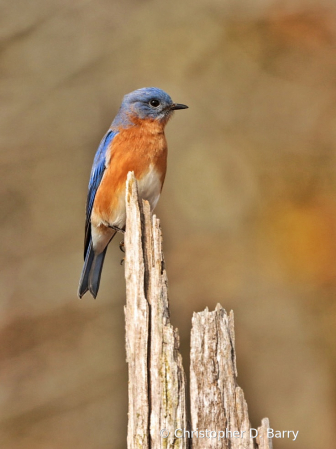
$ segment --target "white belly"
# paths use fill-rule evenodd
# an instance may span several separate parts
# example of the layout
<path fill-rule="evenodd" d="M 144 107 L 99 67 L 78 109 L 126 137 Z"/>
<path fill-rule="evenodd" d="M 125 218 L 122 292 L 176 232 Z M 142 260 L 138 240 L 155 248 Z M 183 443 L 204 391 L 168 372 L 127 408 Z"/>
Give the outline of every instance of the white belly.
<path fill-rule="evenodd" d="M 139 180 L 138 181 L 138 190 L 140 199 L 147 200 L 150 204 L 151 209 L 152 213 L 156 206 L 160 196 L 161 190 L 161 180 L 159 174 L 152 165 L 149 169 L 148 173 Z"/>

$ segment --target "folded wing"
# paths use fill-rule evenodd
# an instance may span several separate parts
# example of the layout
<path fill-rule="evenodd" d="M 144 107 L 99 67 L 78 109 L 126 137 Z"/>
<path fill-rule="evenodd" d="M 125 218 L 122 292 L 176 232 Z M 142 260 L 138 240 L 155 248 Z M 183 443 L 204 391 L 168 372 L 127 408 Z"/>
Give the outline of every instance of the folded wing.
<path fill-rule="evenodd" d="M 90 243 L 91 239 L 91 227 L 90 222 L 93 205 L 97 190 L 101 182 L 104 172 L 106 168 L 106 154 L 117 132 L 109 130 L 106 134 L 101 141 L 95 156 L 91 172 L 89 184 L 88 189 L 88 193 L 86 207 L 85 239 L 84 244 L 84 260 Z"/>

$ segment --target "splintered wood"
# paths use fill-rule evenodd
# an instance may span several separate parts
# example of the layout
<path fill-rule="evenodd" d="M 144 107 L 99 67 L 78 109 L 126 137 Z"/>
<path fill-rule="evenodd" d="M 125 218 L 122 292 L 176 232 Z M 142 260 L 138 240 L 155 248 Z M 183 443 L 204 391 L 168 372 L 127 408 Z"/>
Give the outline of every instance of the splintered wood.
<path fill-rule="evenodd" d="M 136 183 L 133 173 L 129 173 L 127 178 L 126 199 L 125 267 L 126 287 L 125 319 L 126 323 L 126 348 L 129 380 L 128 385 L 128 422 L 127 449 L 181 449 L 192 448 L 272 449 L 272 440 L 267 436 L 268 418 L 262 420 L 262 426 L 252 432 L 248 416 L 247 406 L 243 392 L 236 382 L 237 377 L 233 314 L 228 315 L 219 304 L 212 313 L 207 310 L 194 314 L 192 322 L 191 341 L 190 392 L 191 425 L 187 422 L 186 407 L 185 376 L 179 351 L 179 332 L 170 325 L 166 269 L 162 249 L 162 238 L 159 221 L 150 211 L 148 201 L 139 202 Z"/>
<path fill-rule="evenodd" d="M 191 415 L 192 429 L 208 429 L 209 438 L 192 437 L 193 449 L 208 448 L 252 449 L 256 447 L 267 449 L 272 449 L 272 441 L 267 436 L 264 419 L 259 429 L 252 429 L 249 421 L 248 410 L 243 391 L 237 384 L 237 375 L 233 311 L 228 315 L 224 309 L 218 304 L 212 313 L 206 308 L 204 312 L 194 313 L 192 320 L 191 341 L 190 375 Z M 261 438 L 254 440 L 257 435 Z"/>
<path fill-rule="evenodd" d="M 126 204 L 127 215 L 125 241 L 126 256 L 125 260 L 126 296 L 125 318 L 126 322 L 126 345 L 129 379 L 128 389 L 129 393 L 128 432 L 127 441 L 128 449 L 186 448 L 188 443 L 186 439 L 175 439 L 175 429 L 187 427 L 185 408 L 185 379 L 179 347 L 178 331 L 173 329 L 169 319 L 167 280 L 161 244 L 162 237 L 158 219 L 150 213 L 148 201 L 139 204 L 136 184 L 133 174 L 128 174 Z"/>

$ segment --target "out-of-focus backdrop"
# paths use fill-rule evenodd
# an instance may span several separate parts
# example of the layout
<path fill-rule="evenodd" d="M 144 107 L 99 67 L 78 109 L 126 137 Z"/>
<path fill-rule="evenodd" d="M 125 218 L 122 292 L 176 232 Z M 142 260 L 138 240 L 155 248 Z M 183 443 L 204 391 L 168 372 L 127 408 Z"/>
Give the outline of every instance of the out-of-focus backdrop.
<path fill-rule="evenodd" d="M 1 72 L 1 152 L 0 393 L 0 447 L 6 449 L 124 448 L 126 443 L 127 377 L 124 344 L 124 320 L 125 288 L 117 237 L 108 251 L 98 300 L 75 297 L 82 264 L 84 211 L 89 173 L 96 148 L 118 109 L 123 95 L 139 87 L 156 86 L 166 90 L 175 101 L 188 104 L 190 109 L 176 113 L 166 130 L 169 144 L 169 169 L 157 213 L 161 219 L 169 281 L 172 322 L 180 330 L 182 351 L 187 371 L 191 313 L 220 304 L 235 311 L 239 382 L 245 392 L 254 428 L 267 415 L 276 430 L 299 430 L 298 440 L 275 440 L 275 448 L 316 449 L 335 448 L 336 300 L 336 8 L 327 0 L 185 1 L 154 2 L 122 1 L 9 0 L 0 6 Z"/>

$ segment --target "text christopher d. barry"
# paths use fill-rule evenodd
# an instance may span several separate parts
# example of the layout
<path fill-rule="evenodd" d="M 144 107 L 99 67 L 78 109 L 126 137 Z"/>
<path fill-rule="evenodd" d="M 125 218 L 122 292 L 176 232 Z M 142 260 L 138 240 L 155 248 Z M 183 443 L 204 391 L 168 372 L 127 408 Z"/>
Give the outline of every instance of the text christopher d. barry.
<path fill-rule="evenodd" d="M 195 429 L 197 430 L 190 430 L 178 428 L 173 431 L 170 431 L 166 429 L 162 429 L 160 432 L 161 438 L 168 438 L 171 433 L 173 434 L 175 438 L 186 438 L 190 439 L 197 438 L 201 439 L 206 438 L 211 439 L 238 438 L 242 439 L 247 437 L 254 438 L 258 436 L 258 429 L 252 428 L 247 431 L 231 431 L 227 429 L 216 431 L 207 429 L 203 430 Z M 292 439 L 294 442 L 297 438 L 300 431 L 288 430 L 276 430 L 272 428 L 266 428 L 267 438 L 283 438 Z"/>

